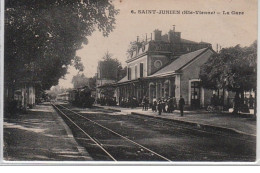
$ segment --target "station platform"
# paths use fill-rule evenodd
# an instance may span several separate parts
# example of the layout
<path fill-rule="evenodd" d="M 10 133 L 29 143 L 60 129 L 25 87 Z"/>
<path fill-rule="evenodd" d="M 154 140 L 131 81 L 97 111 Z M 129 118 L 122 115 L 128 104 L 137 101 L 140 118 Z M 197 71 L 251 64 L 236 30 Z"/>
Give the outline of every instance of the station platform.
<path fill-rule="evenodd" d="M 86 161 L 93 160 L 86 150 L 82 147 L 80 147 L 73 137 L 73 136 L 69 128 L 58 114 L 50 104 L 51 103 L 45 103 L 40 105 L 36 105 L 34 109 L 29 109 L 26 114 L 19 114 L 14 117 L 4 117 L 4 160 L 7 161 Z"/>
<path fill-rule="evenodd" d="M 163 113 L 160 115 L 158 115 L 158 112 L 154 112 L 150 109 L 147 111 L 143 111 L 141 107 L 133 108 L 124 108 L 117 106 L 105 106 L 97 105 L 95 106 L 100 107 L 108 110 L 112 110 L 120 112 L 122 112 L 122 114 L 134 114 L 144 116 L 148 116 L 166 120 L 170 120 L 173 121 L 186 123 L 193 124 L 200 126 L 206 126 L 207 128 L 218 129 L 229 131 L 246 135 L 255 136 L 257 131 L 256 128 L 256 117 L 255 117 L 251 114 L 243 114 L 235 115 L 229 112 L 212 113 L 205 111 L 207 110 L 184 111 L 184 115 L 182 118 L 180 115 L 180 111 L 176 110 L 172 113 Z"/>

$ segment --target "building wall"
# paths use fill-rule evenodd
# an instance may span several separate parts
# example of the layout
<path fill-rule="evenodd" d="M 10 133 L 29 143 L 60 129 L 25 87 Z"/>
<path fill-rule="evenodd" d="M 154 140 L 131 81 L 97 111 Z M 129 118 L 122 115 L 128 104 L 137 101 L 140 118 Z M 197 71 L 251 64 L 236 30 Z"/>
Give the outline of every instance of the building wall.
<path fill-rule="evenodd" d="M 148 59 L 148 75 L 150 75 L 162 68 L 168 63 L 169 63 L 169 58 L 165 55 L 150 55 Z M 160 62 L 161 64 L 161 66 L 160 67 L 156 67 L 155 61 L 156 62 Z"/>
<path fill-rule="evenodd" d="M 211 50 L 207 50 L 204 54 L 202 54 L 199 58 L 195 60 L 189 65 L 183 68 L 180 80 L 181 84 L 180 85 L 180 91 L 186 103 L 186 104 L 190 105 L 189 99 L 190 101 L 189 95 L 190 89 L 189 91 L 190 84 L 189 84 L 191 80 L 198 79 L 199 81 L 199 76 L 200 68 L 210 57 L 213 53 Z M 212 96 L 212 91 L 203 89 L 205 91 L 200 93 L 202 97 L 202 93 L 203 93 L 204 97 L 204 99 L 201 98 L 201 105 L 207 105 L 210 100 L 211 94 Z M 204 103 L 202 103 L 203 99 L 204 101 Z"/>
<path fill-rule="evenodd" d="M 22 85 L 17 88 L 15 93 L 14 94 L 14 100 L 16 100 L 18 104 L 18 107 L 23 109 L 27 109 L 27 107 L 31 108 L 35 106 L 35 87 L 33 85 L 27 84 L 28 85 L 24 84 L 20 84 Z"/>
<path fill-rule="evenodd" d="M 129 68 L 131 68 L 131 80 L 135 79 L 140 78 L 140 63 L 143 63 L 143 77 L 146 77 L 148 73 L 147 70 L 147 57 L 146 55 L 138 59 L 128 63 L 127 66 Z M 137 69 L 137 77 L 135 74 L 135 65 Z"/>

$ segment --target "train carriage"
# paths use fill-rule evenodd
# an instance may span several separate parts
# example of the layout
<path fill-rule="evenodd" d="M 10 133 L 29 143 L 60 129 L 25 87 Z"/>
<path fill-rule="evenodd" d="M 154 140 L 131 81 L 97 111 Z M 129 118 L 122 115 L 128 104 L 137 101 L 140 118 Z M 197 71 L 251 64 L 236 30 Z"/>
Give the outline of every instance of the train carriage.
<path fill-rule="evenodd" d="M 69 94 L 67 91 L 66 93 L 58 94 L 57 99 L 59 101 L 69 101 Z"/>

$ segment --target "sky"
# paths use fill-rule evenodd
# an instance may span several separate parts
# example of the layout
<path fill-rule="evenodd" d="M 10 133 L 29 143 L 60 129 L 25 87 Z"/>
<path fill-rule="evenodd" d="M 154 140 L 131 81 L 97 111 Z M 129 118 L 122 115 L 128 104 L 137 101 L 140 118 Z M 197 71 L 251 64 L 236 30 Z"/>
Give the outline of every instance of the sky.
<path fill-rule="evenodd" d="M 257 38 L 257 0 L 116 0 L 111 1 L 120 12 L 116 17 L 116 23 L 114 31 L 110 33 L 108 37 L 103 37 L 102 33 L 98 31 L 93 32 L 91 36 L 88 37 L 88 45 L 83 45 L 82 49 L 78 50 L 76 54 L 81 57 L 83 65 L 85 66 L 84 74 L 88 77 L 93 77 L 97 71 L 97 67 L 98 61 L 102 59 L 103 55 L 108 51 L 125 66 L 127 57 L 126 51 L 128 48 L 130 42 L 136 40 L 138 35 L 140 39 L 145 38 L 146 32 L 149 38 L 152 32 L 156 29 L 162 30 L 162 34 L 168 33 L 169 30 L 175 25 L 176 31 L 181 32 L 181 38 L 199 42 L 202 41 L 207 42 L 212 44 L 213 49 L 216 49 L 216 44 L 218 44 L 222 47 L 230 47 L 239 44 L 242 46 L 248 46 L 254 42 Z M 64 79 L 59 79 L 59 86 L 66 88 L 72 88 L 71 78 L 78 73 L 73 67 L 69 67 L 68 72 Z M 138 10 L 156 10 L 157 13 L 160 10 L 179 10 L 181 14 L 138 14 Z M 215 14 L 202 15 L 194 14 L 182 14 L 185 11 L 192 11 L 215 12 Z M 232 11 L 239 12 L 243 12 L 243 14 L 237 15 L 231 14 Z M 132 9 L 136 14 L 131 13 Z M 225 12 L 231 13 L 228 16 Z"/>

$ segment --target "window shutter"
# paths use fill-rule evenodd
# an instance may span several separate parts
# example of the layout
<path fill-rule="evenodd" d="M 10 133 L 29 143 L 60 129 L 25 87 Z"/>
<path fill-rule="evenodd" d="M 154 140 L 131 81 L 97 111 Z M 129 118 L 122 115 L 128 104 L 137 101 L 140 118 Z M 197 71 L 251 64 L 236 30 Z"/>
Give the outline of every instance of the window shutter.
<path fill-rule="evenodd" d="M 131 68 L 128 68 L 128 80 L 131 80 Z"/>
<path fill-rule="evenodd" d="M 143 63 L 140 63 L 140 78 L 143 77 Z"/>
<path fill-rule="evenodd" d="M 135 66 L 135 80 L 137 77 L 137 66 Z"/>

